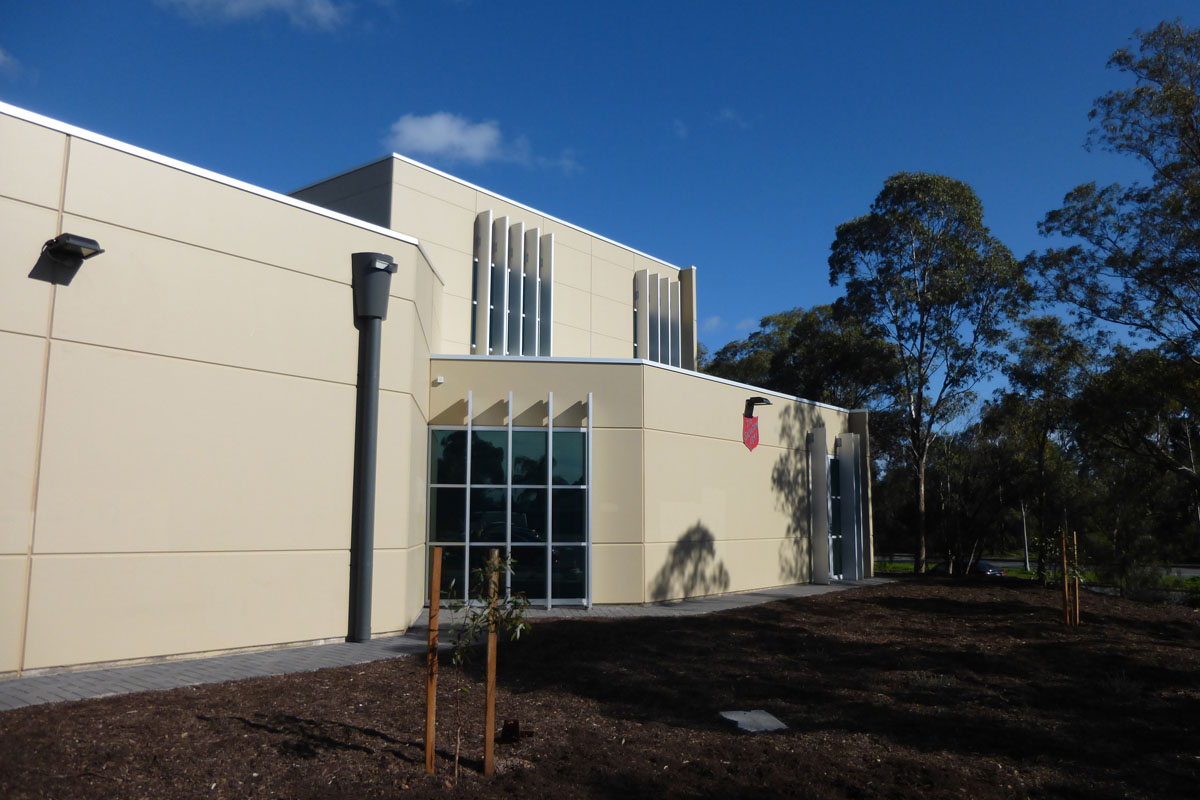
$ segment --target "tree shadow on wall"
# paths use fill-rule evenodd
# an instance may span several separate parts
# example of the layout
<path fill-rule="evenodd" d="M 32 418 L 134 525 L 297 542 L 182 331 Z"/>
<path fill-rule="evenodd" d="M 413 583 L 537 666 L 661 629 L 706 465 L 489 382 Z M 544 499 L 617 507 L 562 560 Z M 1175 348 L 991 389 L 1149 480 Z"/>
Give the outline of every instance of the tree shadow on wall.
<path fill-rule="evenodd" d="M 667 559 L 656 575 L 650 587 L 650 598 L 655 601 L 686 598 L 719 593 L 727 590 L 730 584 L 729 574 L 722 560 L 716 558 L 715 538 L 710 530 L 699 521 L 683 534 L 670 549 Z"/>
<path fill-rule="evenodd" d="M 776 507 L 787 515 L 787 533 L 779 546 L 780 579 L 787 583 L 810 581 L 810 514 L 809 501 L 810 473 L 806 432 L 813 425 L 802 406 L 791 405 L 784 408 L 780 416 L 781 426 L 780 439 L 784 449 L 772 470 L 772 485 L 776 498 Z"/>

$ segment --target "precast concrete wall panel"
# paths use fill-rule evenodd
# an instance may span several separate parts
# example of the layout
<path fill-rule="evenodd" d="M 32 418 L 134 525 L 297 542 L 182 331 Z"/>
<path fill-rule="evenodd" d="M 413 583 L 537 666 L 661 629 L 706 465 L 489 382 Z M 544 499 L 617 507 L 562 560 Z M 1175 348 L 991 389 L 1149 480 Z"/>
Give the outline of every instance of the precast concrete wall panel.
<path fill-rule="evenodd" d="M 388 252 L 399 264 L 384 330 L 379 465 L 381 488 L 375 632 L 404 629 L 420 611 L 422 587 L 407 580 L 423 559 L 429 351 L 441 347 L 442 284 L 414 240 L 330 215 L 261 190 L 17 111 L 0 113 L 0 146 L 8 157 L 0 169 L 0 353 L 8 379 L 0 384 L 0 631 L 0 672 L 325 639 L 346 633 L 357 360 L 349 254 L 362 251 Z M 64 230 L 97 239 L 106 251 L 57 288 L 29 276 L 43 242 Z M 390 167 L 360 172 L 356 191 L 390 196 Z"/>
<path fill-rule="evenodd" d="M 0 160 L 0 196 L 53 209 L 59 208 L 66 151 L 67 137 L 62 133 L 0 112 L 0 141 L 4 141 L 6 157 Z"/>
<path fill-rule="evenodd" d="M 34 559 L 24 668 L 29 669 L 211 651 L 345 635 L 349 572 L 348 550 L 286 552 L 73 554 Z"/>
<path fill-rule="evenodd" d="M 49 283 L 28 279 L 28 274 L 37 261 L 44 242 L 58 234 L 56 211 L 17 200 L 0 197 L 0 256 L 5 266 L 0 271 L 0 331 L 45 336 L 49 330 L 52 288 Z M 0 184 L 0 193 L 7 188 Z"/>
<path fill-rule="evenodd" d="M 45 339 L 0 331 L 0 363 L 3 367 L 3 378 L 0 382 L 0 514 L 0 555 L 26 555 L 32 539 L 35 487 L 42 385 L 46 346 Z M 24 577 L 22 573 L 20 580 L 23 586 Z"/>

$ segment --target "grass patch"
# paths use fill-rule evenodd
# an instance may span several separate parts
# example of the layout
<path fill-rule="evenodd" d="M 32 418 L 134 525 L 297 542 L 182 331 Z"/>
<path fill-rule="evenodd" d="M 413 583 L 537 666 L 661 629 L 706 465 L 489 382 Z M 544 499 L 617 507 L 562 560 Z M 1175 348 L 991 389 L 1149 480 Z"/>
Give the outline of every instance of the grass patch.
<path fill-rule="evenodd" d="M 914 567 L 912 562 L 904 562 L 894 561 L 878 560 L 874 562 L 874 571 L 876 575 L 897 574 L 909 574 L 913 573 Z"/>

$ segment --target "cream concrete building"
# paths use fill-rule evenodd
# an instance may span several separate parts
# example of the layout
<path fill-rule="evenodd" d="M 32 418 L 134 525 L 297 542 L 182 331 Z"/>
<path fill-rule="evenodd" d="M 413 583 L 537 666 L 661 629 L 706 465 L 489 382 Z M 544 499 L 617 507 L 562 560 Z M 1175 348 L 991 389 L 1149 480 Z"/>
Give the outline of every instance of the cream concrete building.
<path fill-rule="evenodd" d="M 867 416 L 696 373 L 697 275 L 402 157 L 393 156 L 283 196 L 0 103 L 0 491 L 0 674 L 344 638 L 358 619 L 370 636 L 405 630 L 425 607 L 430 544 L 444 548 L 444 585 L 460 594 L 488 548 L 501 547 L 516 560 L 504 586 L 540 604 L 642 603 L 871 574 Z M 378 344 L 378 392 L 364 392 L 359 365 L 369 327 L 352 289 L 351 255 L 384 255 L 392 274 Z M 62 233 L 96 240 L 104 252 L 72 269 L 62 268 L 48 243 Z M 375 493 L 370 498 L 362 446 L 356 452 L 356 425 L 373 413 L 379 424 L 370 444 Z M 742 422 L 751 396 L 765 398 L 753 422 Z M 742 430 L 757 424 L 757 448 L 745 445 Z"/>

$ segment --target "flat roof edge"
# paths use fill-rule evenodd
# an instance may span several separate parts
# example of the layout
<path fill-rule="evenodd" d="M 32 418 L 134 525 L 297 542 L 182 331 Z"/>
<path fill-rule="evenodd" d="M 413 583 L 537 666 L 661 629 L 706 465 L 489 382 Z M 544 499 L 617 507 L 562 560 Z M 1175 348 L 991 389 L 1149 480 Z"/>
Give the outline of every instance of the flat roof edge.
<path fill-rule="evenodd" d="M 305 211 L 315 214 L 405 243 L 420 246 L 417 238 L 306 202 L 157 153 L 0 101 L 0 113 L 106 147 L 174 169 Z"/>
<path fill-rule="evenodd" d="M 730 386 L 777 398 L 843 413 L 852 413 L 852 410 L 775 391 L 690 370 L 641 359 L 624 359 L 569 357 L 486 356 L 482 356 L 455 354 L 430 354 L 430 361 L 471 361 L 481 363 L 533 363 L 603 365 L 618 365 L 651 367 Z"/>

